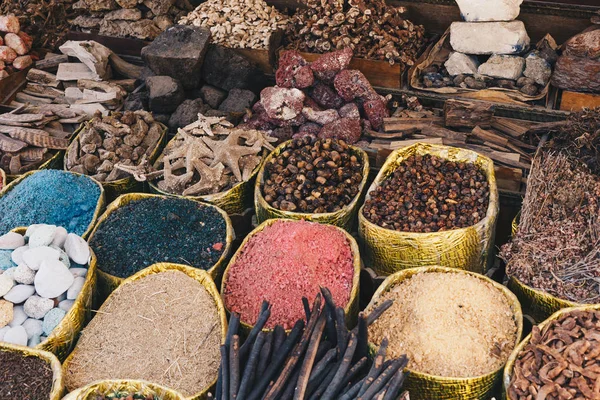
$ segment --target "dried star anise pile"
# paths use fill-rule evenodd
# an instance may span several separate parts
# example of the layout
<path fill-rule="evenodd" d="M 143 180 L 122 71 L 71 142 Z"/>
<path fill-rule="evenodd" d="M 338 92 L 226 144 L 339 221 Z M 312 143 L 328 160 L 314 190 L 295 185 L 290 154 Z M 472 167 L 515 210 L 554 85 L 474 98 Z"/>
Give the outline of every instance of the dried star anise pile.
<path fill-rule="evenodd" d="M 467 227 L 476 224 L 486 216 L 489 200 L 489 186 L 485 174 L 473 163 L 455 162 L 429 155 L 422 156 L 417 155 L 408 157 L 385 181 L 370 193 L 371 198 L 365 202 L 364 215 L 368 220 L 384 228 L 405 232 L 434 232 Z"/>

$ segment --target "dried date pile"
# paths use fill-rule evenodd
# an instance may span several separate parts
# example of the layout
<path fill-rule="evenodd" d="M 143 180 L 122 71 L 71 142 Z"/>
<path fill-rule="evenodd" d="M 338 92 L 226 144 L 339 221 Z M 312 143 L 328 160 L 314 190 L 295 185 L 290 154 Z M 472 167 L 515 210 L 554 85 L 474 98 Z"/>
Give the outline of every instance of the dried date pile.
<path fill-rule="evenodd" d="M 358 195 L 363 175 L 363 161 L 351 152 L 349 147 L 343 140 L 327 139 L 323 140 L 312 137 L 305 137 L 300 139 L 295 139 L 276 157 L 271 160 L 265 167 L 266 178 L 263 190 L 264 199 L 273 207 L 285 211 L 294 211 L 308 213 L 318 213 L 335 212 L 346 206 Z"/>
<path fill-rule="evenodd" d="M 565 314 L 552 321 L 541 330 L 537 325 L 533 327 L 530 341 L 517 356 L 508 389 L 508 400 L 545 399 L 595 399 L 600 398 L 600 387 L 597 376 L 600 372 L 600 312 L 591 310 L 576 310 Z"/>
<path fill-rule="evenodd" d="M 370 194 L 371 198 L 366 201 L 363 213 L 368 220 L 384 228 L 406 232 L 435 232 L 468 227 L 476 224 L 485 217 L 489 202 L 489 187 L 486 176 L 481 169 L 471 163 L 449 161 L 436 156 L 426 155 L 413 155 L 408 158 Z"/>
<path fill-rule="evenodd" d="M 400 63 L 405 66 L 413 66 L 419 50 L 425 43 L 423 26 L 414 24 L 402 16 L 406 8 L 387 5 L 385 0 L 336 0 L 332 1 L 306 0 L 307 8 L 300 8 L 292 18 L 286 33 L 286 48 L 311 53 L 324 53 L 345 48 L 352 48 L 356 57 L 377 60 L 386 60 L 391 64 Z"/>

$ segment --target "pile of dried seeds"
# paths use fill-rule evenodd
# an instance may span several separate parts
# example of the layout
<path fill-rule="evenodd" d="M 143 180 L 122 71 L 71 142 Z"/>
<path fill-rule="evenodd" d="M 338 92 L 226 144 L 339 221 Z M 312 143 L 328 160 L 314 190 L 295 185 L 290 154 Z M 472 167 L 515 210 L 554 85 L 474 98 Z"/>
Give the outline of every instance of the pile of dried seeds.
<path fill-rule="evenodd" d="M 38 357 L 24 354 L 20 352 L 4 350 L 0 352 L 0 375 L 2 378 L 0 381 L 0 398 L 5 399 L 13 398 L 18 399 L 48 399 L 52 390 L 53 382 L 53 375 L 51 367 L 46 361 Z"/>

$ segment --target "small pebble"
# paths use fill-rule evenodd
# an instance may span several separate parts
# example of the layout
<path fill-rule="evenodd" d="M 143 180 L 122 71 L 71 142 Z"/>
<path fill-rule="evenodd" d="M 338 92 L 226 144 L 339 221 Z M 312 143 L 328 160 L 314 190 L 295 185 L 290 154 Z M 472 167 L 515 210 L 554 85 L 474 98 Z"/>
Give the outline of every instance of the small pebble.
<path fill-rule="evenodd" d="M 64 293 L 73 284 L 74 278 L 67 267 L 61 262 L 57 260 L 47 260 L 42 263 L 35 277 L 35 289 L 40 296 L 48 298 L 54 298 Z"/>
<path fill-rule="evenodd" d="M 38 335 L 32 336 L 34 337 L 29 338 L 27 345 L 29 347 L 34 347 L 40 344 L 41 342 L 40 336 Z"/>
<path fill-rule="evenodd" d="M 34 283 L 35 272 L 24 264 L 21 264 L 15 269 L 13 277 L 15 282 L 22 284 L 30 285 Z"/>
<path fill-rule="evenodd" d="M 4 295 L 4 299 L 11 302 L 15 304 L 19 304 L 23 302 L 28 298 L 34 294 L 35 290 L 34 286 L 21 284 L 13 287 L 8 293 Z"/>
<path fill-rule="evenodd" d="M 12 321 L 13 317 L 13 305 L 10 301 L 0 300 L 0 328 L 4 328 L 6 326 Z"/>
<path fill-rule="evenodd" d="M 87 276 L 88 270 L 85 268 L 70 268 L 70 271 L 75 278 L 80 277 L 85 277 Z"/>
<path fill-rule="evenodd" d="M 14 281 L 14 273 L 16 270 L 16 266 L 14 267 L 12 267 L 4 271 L 4 273 L 2 275 L 12 278 Z"/>
<path fill-rule="evenodd" d="M 15 306 L 13 309 L 13 316 L 12 320 L 9 324 L 10 327 L 21 326 L 27 319 L 28 318 L 24 311 L 24 307 L 22 306 Z"/>
<path fill-rule="evenodd" d="M 43 224 L 37 227 L 33 233 L 29 238 L 28 245 L 29 243 L 30 248 L 34 248 L 42 246 L 49 246 L 53 241 L 56 229 L 56 226 Z"/>
<path fill-rule="evenodd" d="M 90 250 L 87 242 L 79 236 L 72 233 L 68 233 L 64 246 L 66 252 L 70 259 L 79 264 L 85 264 L 88 262 L 90 255 Z"/>
<path fill-rule="evenodd" d="M 51 244 L 62 248 L 63 247 L 68 234 L 67 230 L 63 227 L 57 227 L 54 235 L 55 235 L 53 240 Z"/>
<path fill-rule="evenodd" d="M 25 330 L 22 326 L 15 326 L 10 329 L 5 333 L 4 338 L 4 342 L 17 345 L 27 346 L 28 341 L 27 334 Z"/>
<path fill-rule="evenodd" d="M 5 333 L 12 328 L 9 327 L 11 326 L 6 326 L 2 328 L 0 328 L 0 342 L 2 342 L 4 338 Z"/>
<path fill-rule="evenodd" d="M 78 278 L 75 278 L 72 285 L 71 285 L 67 291 L 67 299 L 70 300 L 75 300 L 81 291 L 83 287 L 85 282 L 85 278 L 81 277 L 76 277 Z"/>
<path fill-rule="evenodd" d="M 23 263 L 24 262 L 23 257 L 24 252 L 25 252 L 29 249 L 29 245 L 25 245 L 14 250 L 11 255 L 12 261 L 16 264 L 14 265 L 19 265 Z"/>
<path fill-rule="evenodd" d="M 43 330 L 46 336 L 51 334 L 51 333 L 56 327 L 64 317 L 67 313 L 65 311 L 59 308 L 54 308 L 48 312 L 44 318 L 43 323 Z"/>
<path fill-rule="evenodd" d="M 12 267 L 14 267 L 17 265 L 12 261 L 11 254 L 11 250 L 0 250 L 0 271 L 5 270 Z"/>
<path fill-rule="evenodd" d="M 26 230 L 25 237 L 29 238 L 30 237 L 31 237 L 37 228 L 43 225 L 44 224 L 31 224 L 33 225 L 29 225 Z"/>
<path fill-rule="evenodd" d="M 59 308 L 67 312 L 71 309 L 75 301 L 73 300 L 63 300 L 58 304 L 58 308 Z"/>
<path fill-rule="evenodd" d="M 59 256 L 59 261 L 60 261 L 68 268 L 72 267 L 71 266 L 71 262 L 68 255 L 67 254 L 63 249 L 57 246 L 53 245 L 49 246 L 59 251 L 60 255 Z"/>
<path fill-rule="evenodd" d="M 0 237 L 0 249 L 5 250 L 13 250 L 17 248 L 25 245 L 25 241 L 23 236 L 17 233 L 13 232 L 8 232 Z"/>
<path fill-rule="evenodd" d="M 39 336 L 43 334 L 42 321 L 37 319 L 29 318 L 22 324 L 26 331 L 29 339 L 30 339 L 35 336 Z"/>
<path fill-rule="evenodd" d="M 40 264 L 44 261 L 59 260 L 60 255 L 60 251 L 47 246 L 40 246 L 42 247 L 31 248 L 24 252 L 23 257 L 24 262 L 32 270 L 36 271 L 40 268 Z"/>
<path fill-rule="evenodd" d="M 24 305 L 24 310 L 28 317 L 38 319 L 42 319 L 54 306 L 54 301 L 50 299 L 41 297 L 34 295 L 27 299 Z"/>
<path fill-rule="evenodd" d="M 5 272 L 4 274 L 0 275 L 0 297 L 2 297 L 8 293 L 12 288 L 14 285 L 14 281 L 12 277 L 8 274 Z"/>

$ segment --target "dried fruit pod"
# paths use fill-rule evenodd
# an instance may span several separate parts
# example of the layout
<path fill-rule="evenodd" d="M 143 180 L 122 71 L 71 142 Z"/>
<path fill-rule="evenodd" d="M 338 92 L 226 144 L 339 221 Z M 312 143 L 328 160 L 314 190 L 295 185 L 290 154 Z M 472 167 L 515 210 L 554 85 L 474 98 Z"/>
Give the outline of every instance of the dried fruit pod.
<path fill-rule="evenodd" d="M 105 380 L 93 383 L 69 393 L 63 400 L 96 400 L 99 395 L 110 395 L 116 393 L 131 393 L 140 394 L 146 396 L 156 396 L 152 398 L 158 398 L 166 400 L 186 400 L 183 395 L 173 390 L 154 383 L 137 380 Z"/>
<path fill-rule="evenodd" d="M 412 155 L 434 155 L 447 160 L 477 164 L 485 174 L 489 188 L 489 201 L 486 216 L 475 225 L 464 228 L 438 232 L 424 233 L 401 232 L 383 228 L 368 220 L 363 213 L 365 208 L 364 204 L 359 211 L 359 233 L 364 249 L 365 264 L 370 266 L 380 275 L 389 275 L 402 269 L 425 266 L 438 265 L 482 273 L 487 270 L 488 256 L 493 244 L 493 239 L 499 207 L 498 193 L 494 171 L 493 163 L 490 159 L 472 151 L 445 146 L 418 143 L 407 148 L 397 150 L 389 156 L 367 193 L 366 200 L 370 199 L 369 193 L 373 191 L 392 174 L 396 168 Z"/>

